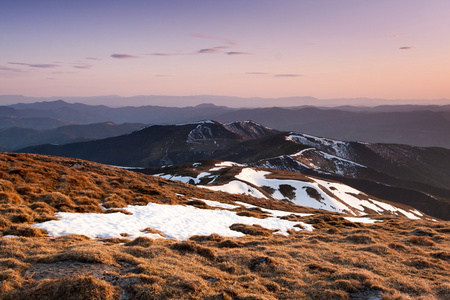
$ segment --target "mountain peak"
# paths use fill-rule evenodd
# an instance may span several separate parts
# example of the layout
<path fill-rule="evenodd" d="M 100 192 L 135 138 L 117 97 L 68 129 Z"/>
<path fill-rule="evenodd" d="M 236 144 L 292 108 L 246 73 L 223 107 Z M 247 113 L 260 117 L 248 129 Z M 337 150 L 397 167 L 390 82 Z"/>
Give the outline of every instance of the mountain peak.
<path fill-rule="evenodd" d="M 195 108 L 211 108 L 216 107 L 218 106 L 212 103 L 202 103 L 200 104 L 195 106 Z"/>

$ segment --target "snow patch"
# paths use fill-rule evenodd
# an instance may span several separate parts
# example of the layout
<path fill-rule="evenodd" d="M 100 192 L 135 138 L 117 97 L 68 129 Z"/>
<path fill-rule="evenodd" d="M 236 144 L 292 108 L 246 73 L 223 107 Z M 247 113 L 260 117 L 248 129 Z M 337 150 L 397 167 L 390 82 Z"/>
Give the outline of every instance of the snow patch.
<path fill-rule="evenodd" d="M 267 199 L 267 197 L 257 189 L 241 181 L 234 180 L 224 185 L 210 186 L 198 186 L 200 187 L 208 189 L 215 191 L 220 191 L 229 193 L 234 194 L 241 194 L 253 196 L 258 198 L 262 198 Z"/>
<path fill-rule="evenodd" d="M 239 223 L 251 225 L 259 225 L 266 228 L 278 231 L 282 234 L 288 235 L 288 230 L 302 230 L 293 226 L 300 224 L 308 230 L 314 230 L 311 225 L 300 222 L 295 222 L 272 217 L 262 219 L 239 216 L 234 212 L 226 210 L 212 210 L 180 205 L 169 205 L 150 203 L 145 206 L 128 205 L 125 209 L 133 214 L 129 215 L 118 213 L 105 214 L 91 213 L 68 213 L 60 212 L 55 215 L 61 219 L 44 222 L 32 226 L 43 229 L 53 236 L 58 236 L 72 234 L 80 234 L 95 238 L 119 238 L 121 233 L 129 233 L 128 239 L 133 239 L 140 236 L 144 236 L 152 238 L 158 238 L 162 236 L 147 233 L 142 230 L 148 227 L 158 230 L 163 233 L 166 238 L 184 240 L 194 235 L 209 235 L 215 233 L 223 236 L 238 237 L 245 235 L 240 232 L 234 231 L 229 228 L 232 224 Z"/>

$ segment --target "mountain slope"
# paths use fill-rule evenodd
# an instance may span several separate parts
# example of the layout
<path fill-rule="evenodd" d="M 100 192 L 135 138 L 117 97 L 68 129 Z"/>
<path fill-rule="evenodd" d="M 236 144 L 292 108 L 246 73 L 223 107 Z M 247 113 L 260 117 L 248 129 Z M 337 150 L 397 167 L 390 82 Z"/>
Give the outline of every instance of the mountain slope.
<path fill-rule="evenodd" d="M 209 158 L 243 141 L 259 138 L 277 133 L 276 131 L 251 122 L 238 122 L 230 124 L 223 124 L 213 121 L 204 121 L 200 122 L 175 125 L 152 125 L 129 134 L 117 137 L 89 142 L 63 145 L 47 145 L 31 147 L 18 151 L 22 152 L 37 153 L 81 158 L 102 163 L 125 166 L 139 166 L 144 167 L 170 164 L 193 160 Z"/>
<path fill-rule="evenodd" d="M 14 150 L 33 145 L 48 144 L 63 144 L 82 141 L 106 138 L 120 135 L 128 133 L 138 129 L 144 126 L 144 124 L 117 124 L 110 122 L 84 125 L 72 125 L 64 126 L 53 129 L 41 130 L 29 128 L 15 127 L 0 129 L 0 145 L 9 150 Z"/>
<path fill-rule="evenodd" d="M 206 163 L 195 163 L 192 168 L 179 169 L 157 174 L 164 178 L 186 182 L 217 191 L 222 191 L 237 194 L 244 194 L 266 199 L 281 200 L 308 207 L 358 216 L 363 216 L 369 214 L 399 214 L 412 219 L 425 218 L 423 214 L 412 208 L 385 202 L 370 196 L 360 191 L 340 183 L 315 177 L 285 171 L 265 170 L 257 169 L 230 162 L 220 162 L 211 166 Z"/>
<path fill-rule="evenodd" d="M 213 191 L 95 163 L 74 159 L 22 154 L 0 154 L 0 299 L 5 300 L 28 299 L 99 299 L 112 300 L 139 299 L 356 299 L 360 298 L 407 299 L 412 298 L 447 299 L 450 294 L 448 282 L 450 235 L 450 223 L 441 221 L 411 220 L 401 216 L 374 216 L 370 218 L 351 218 L 344 215 L 300 207 L 291 203 Z M 283 228 L 275 227 L 273 223 L 289 225 Z"/>

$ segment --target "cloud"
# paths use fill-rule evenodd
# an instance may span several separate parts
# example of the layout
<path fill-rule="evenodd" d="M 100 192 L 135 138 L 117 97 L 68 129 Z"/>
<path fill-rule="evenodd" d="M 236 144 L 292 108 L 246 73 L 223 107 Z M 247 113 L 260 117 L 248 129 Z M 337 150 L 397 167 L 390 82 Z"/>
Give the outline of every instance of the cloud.
<path fill-rule="evenodd" d="M 27 63 L 13 62 L 9 62 L 9 64 L 20 65 L 26 66 L 34 68 L 55 68 L 60 66 L 57 64 L 33 64 Z"/>
<path fill-rule="evenodd" d="M 253 53 L 245 52 L 239 52 L 233 51 L 231 52 L 226 52 L 227 55 L 250 55 Z"/>
<path fill-rule="evenodd" d="M 217 53 L 222 52 L 222 50 L 230 49 L 235 47 L 239 45 L 239 43 L 238 42 L 228 38 L 217 37 L 198 33 L 194 33 L 196 34 L 191 34 L 191 36 L 204 39 L 220 41 L 221 42 L 225 45 L 221 45 L 210 48 L 201 49 L 197 52 L 198 54 L 213 53 Z M 241 54 L 247 54 L 243 52 L 226 52 L 226 54 L 230 55 Z"/>
<path fill-rule="evenodd" d="M 220 46 L 219 47 L 209 48 L 204 49 L 200 49 L 197 53 L 199 54 L 212 53 L 218 53 L 222 51 L 220 50 L 224 49 Z"/>
<path fill-rule="evenodd" d="M 409 50 L 415 48 L 414 46 L 403 46 L 405 47 L 401 47 L 398 49 L 403 50 Z"/>
<path fill-rule="evenodd" d="M 148 55 L 159 56 L 173 56 L 182 55 L 182 54 L 166 53 L 153 53 Z"/>
<path fill-rule="evenodd" d="M 131 55 L 127 54 L 111 54 L 111 57 L 114 58 L 119 59 L 123 59 L 138 58 L 138 56 Z"/>
<path fill-rule="evenodd" d="M 102 60 L 102 59 L 94 57 L 85 57 L 85 59 L 92 60 Z"/>
<path fill-rule="evenodd" d="M 248 72 L 244 74 L 251 75 L 267 75 L 278 78 L 290 78 L 303 77 L 303 75 L 297 74 L 277 74 L 262 72 Z"/>
<path fill-rule="evenodd" d="M 82 69 L 90 69 L 94 66 L 90 65 L 76 65 L 72 67 L 75 67 L 73 68 Z"/>
<path fill-rule="evenodd" d="M 199 33 L 193 33 L 195 34 L 191 34 L 191 36 L 204 39 L 217 40 L 222 41 L 225 43 L 230 45 L 231 46 L 236 46 L 240 44 L 238 42 L 228 38 L 217 37 L 203 34 Z"/>
<path fill-rule="evenodd" d="M 301 77 L 304 75 L 296 74 L 274 74 L 274 77 L 281 78 L 288 78 Z"/>
<path fill-rule="evenodd" d="M 15 72 L 20 72 L 22 71 L 16 68 L 13 68 L 2 66 L 0 64 L 0 71 L 4 71 Z"/>
<path fill-rule="evenodd" d="M 204 39 L 220 41 L 224 44 L 208 48 L 203 48 L 194 52 L 186 53 L 170 53 L 160 52 L 149 54 L 147 55 L 160 56 L 171 56 L 192 55 L 206 54 L 217 53 L 223 53 L 229 55 L 244 55 L 253 54 L 248 52 L 244 52 L 232 51 L 224 52 L 225 50 L 233 48 L 239 45 L 238 42 L 228 38 L 217 37 L 198 33 L 194 33 L 196 34 L 191 34 L 192 37 L 200 38 Z"/>

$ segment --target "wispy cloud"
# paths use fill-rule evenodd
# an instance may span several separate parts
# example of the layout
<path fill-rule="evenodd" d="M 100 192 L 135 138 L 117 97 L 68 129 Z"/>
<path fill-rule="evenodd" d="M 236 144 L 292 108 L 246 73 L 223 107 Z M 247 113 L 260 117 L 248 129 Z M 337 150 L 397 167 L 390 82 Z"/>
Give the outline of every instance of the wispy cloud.
<path fill-rule="evenodd" d="M 101 58 L 93 57 L 85 57 L 85 59 L 92 60 L 103 60 Z"/>
<path fill-rule="evenodd" d="M 0 71 L 18 72 L 21 72 L 22 70 L 16 68 L 12 68 L 4 66 L 1 66 L 0 64 Z"/>
<path fill-rule="evenodd" d="M 203 49 L 201 49 L 196 53 L 201 54 L 214 53 L 218 53 L 222 51 L 224 48 L 222 46 L 218 46 L 218 47 L 209 48 Z"/>
<path fill-rule="evenodd" d="M 198 33 L 194 33 L 196 34 L 191 34 L 192 37 L 210 40 L 220 41 L 222 43 L 214 47 L 204 48 L 200 49 L 194 52 L 180 53 L 172 53 L 160 52 L 149 54 L 155 56 L 172 56 L 191 55 L 212 54 L 216 53 L 220 53 L 228 55 L 246 55 L 253 54 L 248 52 L 230 51 L 226 51 L 239 45 L 238 42 L 228 38 L 217 37 Z"/>
<path fill-rule="evenodd" d="M 232 51 L 230 52 L 226 52 L 227 55 L 250 55 L 253 53 L 245 52 Z"/>
<path fill-rule="evenodd" d="M 28 63 L 14 62 L 9 62 L 9 64 L 17 65 L 21 65 L 30 67 L 35 68 L 55 68 L 60 66 L 57 64 L 32 64 Z"/>
<path fill-rule="evenodd" d="M 112 59 L 113 58 L 120 59 L 125 59 L 138 58 L 140 57 L 128 54 L 111 54 Z"/>
<path fill-rule="evenodd" d="M 304 75 L 296 74 L 274 74 L 274 77 L 281 78 L 288 78 L 301 77 Z"/>
<path fill-rule="evenodd" d="M 87 69 L 85 70 L 92 69 L 93 65 L 76 65 L 74 66 L 73 67 L 73 68 L 82 69 Z"/>
<path fill-rule="evenodd" d="M 414 46 L 405 46 L 398 48 L 401 50 L 410 50 L 416 47 Z"/>
<path fill-rule="evenodd" d="M 271 76 L 277 78 L 290 78 L 303 77 L 303 75 L 299 74 L 277 74 L 262 72 L 248 72 L 244 74 L 251 75 L 266 75 Z"/>

